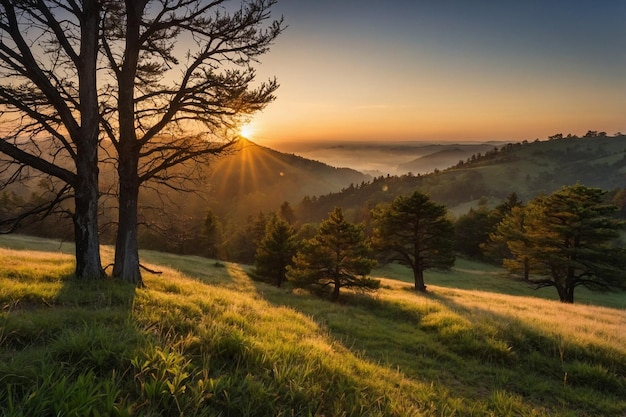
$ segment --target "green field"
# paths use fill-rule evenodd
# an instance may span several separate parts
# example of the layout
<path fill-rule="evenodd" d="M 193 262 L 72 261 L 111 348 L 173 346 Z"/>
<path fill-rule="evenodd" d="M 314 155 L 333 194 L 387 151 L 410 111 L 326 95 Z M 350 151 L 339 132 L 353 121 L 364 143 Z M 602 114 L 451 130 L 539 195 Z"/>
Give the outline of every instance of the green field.
<path fill-rule="evenodd" d="M 21 236 L 0 236 L 0 385 L 0 415 L 5 416 L 157 416 L 621 416 L 626 414 L 626 294 L 577 293 L 577 305 L 560 304 L 550 289 L 535 291 L 506 278 L 501 269 L 460 259 L 452 272 L 427 274 L 428 295 L 414 294 L 406 268 L 395 265 L 375 270 L 373 275 L 384 277 L 381 290 L 372 294 L 345 292 L 341 303 L 330 303 L 300 290 L 278 289 L 249 279 L 246 266 L 195 257 L 143 252 L 143 262 L 162 275 L 145 275 L 146 288 L 138 289 L 110 281 L 78 282 L 73 279 L 72 245 Z M 112 257 L 111 249 L 103 248 L 105 263 Z"/>

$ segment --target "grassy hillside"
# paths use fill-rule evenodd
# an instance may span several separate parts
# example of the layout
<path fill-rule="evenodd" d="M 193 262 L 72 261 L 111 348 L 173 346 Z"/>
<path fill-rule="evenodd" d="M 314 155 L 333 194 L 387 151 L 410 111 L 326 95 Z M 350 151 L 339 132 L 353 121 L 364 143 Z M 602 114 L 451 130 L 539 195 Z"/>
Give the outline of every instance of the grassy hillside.
<path fill-rule="evenodd" d="M 512 294 L 491 293 L 488 283 L 498 278 L 498 269 L 483 270 L 481 265 L 463 261 L 452 274 L 427 276 L 430 294 L 421 296 L 410 291 L 405 270 L 394 266 L 376 272 L 400 279 L 384 279 L 382 291 L 373 295 L 346 293 L 342 303 L 332 304 L 299 291 L 277 289 L 249 279 L 246 266 L 145 251 L 144 260 L 164 274 L 145 277 L 146 288 L 138 289 L 111 282 L 80 283 L 71 279 L 72 259 L 65 244 L 23 237 L 0 237 L 0 385 L 0 411 L 6 416 L 69 415 L 344 416 L 574 416 L 625 415 L 626 407 L 626 310 L 591 305 L 570 305 L 523 295 L 525 289 L 506 291 Z M 461 289 L 451 287 L 455 281 L 464 281 Z M 112 257 L 105 247 L 103 257 Z"/>

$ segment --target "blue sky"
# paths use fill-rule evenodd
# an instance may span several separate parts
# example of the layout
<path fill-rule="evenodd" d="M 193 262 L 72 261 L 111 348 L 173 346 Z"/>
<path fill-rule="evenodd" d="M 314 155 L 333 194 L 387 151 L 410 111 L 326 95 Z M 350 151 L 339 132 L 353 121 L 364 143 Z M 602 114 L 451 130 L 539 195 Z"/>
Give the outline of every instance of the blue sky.
<path fill-rule="evenodd" d="M 254 137 L 259 143 L 306 140 L 517 140 L 542 138 L 557 132 L 583 134 L 588 130 L 606 131 L 610 134 L 626 130 L 626 0 L 569 1 L 327 1 L 281 0 L 275 8 L 275 14 L 284 16 L 288 27 L 258 67 L 259 79 L 276 76 L 281 84 L 277 101 L 253 119 Z"/>

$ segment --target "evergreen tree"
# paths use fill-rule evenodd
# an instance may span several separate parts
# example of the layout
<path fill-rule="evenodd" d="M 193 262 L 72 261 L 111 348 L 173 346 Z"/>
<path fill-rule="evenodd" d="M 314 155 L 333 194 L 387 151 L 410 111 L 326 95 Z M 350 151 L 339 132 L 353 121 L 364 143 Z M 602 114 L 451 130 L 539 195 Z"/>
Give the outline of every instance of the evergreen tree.
<path fill-rule="evenodd" d="M 224 242 L 228 260 L 250 264 L 254 263 L 257 248 L 259 243 L 265 234 L 269 214 L 260 212 L 255 216 L 248 216 L 244 225 L 231 225 L 231 229 L 228 234 L 229 237 Z"/>
<path fill-rule="evenodd" d="M 495 208 L 492 212 L 491 215 L 497 219 L 497 222 L 499 222 L 506 216 L 516 207 L 521 207 L 523 204 L 515 192 L 510 193 L 504 201 L 497 206 Z"/>
<path fill-rule="evenodd" d="M 377 262 L 369 257 L 370 249 L 364 239 L 364 228 L 362 224 L 357 225 L 347 222 L 340 208 L 335 208 L 328 218 L 322 222 L 315 237 L 306 241 L 294 259 L 294 266 L 288 268 L 288 277 L 299 285 L 315 287 L 325 289 L 332 285 L 333 289 L 331 298 L 334 302 L 338 300 L 341 288 L 358 288 L 368 290 L 379 289 L 380 281 L 366 277 Z"/>
<path fill-rule="evenodd" d="M 296 219 L 295 213 L 288 201 L 284 201 L 280 207 L 280 216 L 290 224 L 292 225 L 295 223 Z"/>
<path fill-rule="evenodd" d="M 498 263 L 502 263 L 504 259 L 511 259 L 511 253 L 508 247 L 507 243 L 510 239 L 509 235 L 523 229 L 523 211 L 518 209 L 523 206 L 516 193 L 511 193 L 502 203 L 497 206 L 489 213 L 486 232 L 488 237 L 486 241 L 479 244 L 482 253 L 486 260 Z M 513 215 L 514 210 L 518 211 Z"/>
<path fill-rule="evenodd" d="M 490 212 L 486 206 L 482 206 L 475 210 L 472 208 L 465 214 L 459 217 L 454 224 L 455 244 L 455 249 L 457 252 L 473 259 L 483 259 L 483 253 L 481 246 L 488 242 L 489 234 L 494 225 L 493 219 L 490 215 Z"/>
<path fill-rule="evenodd" d="M 538 288 L 551 286 L 555 287 L 562 302 L 574 303 L 574 291 L 576 287 L 583 286 L 591 290 L 608 290 L 626 287 L 626 250 L 616 244 L 620 231 L 626 229 L 626 222 L 617 219 L 614 215 L 617 210 L 616 206 L 605 203 L 604 198 L 606 191 L 577 184 L 560 189 L 549 196 L 540 196 L 532 200 L 527 206 L 525 216 L 525 228 L 521 239 L 510 241 L 509 248 L 518 261 L 527 258 L 531 275 L 528 280 Z"/>
<path fill-rule="evenodd" d="M 210 208 L 202 226 L 202 238 L 206 247 L 206 256 L 210 258 L 218 258 L 220 253 L 219 248 L 221 241 L 221 230 L 222 226 L 217 217 Z"/>
<path fill-rule="evenodd" d="M 388 255 L 388 260 L 394 260 L 410 267 L 413 271 L 415 290 L 420 291 L 427 291 L 424 282 L 424 271 L 430 269 L 449 269 L 454 263 L 455 258 L 453 250 L 454 228 L 452 223 L 446 216 L 446 210 L 445 206 L 434 203 L 425 195 L 416 191 L 411 196 L 399 196 L 391 204 L 379 206 L 374 212 L 374 240 L 376 247 Z"/>
<path fill-rule="evenodd" d="M 270 279 L 277 287 L 281 287 L 286 280 L 286 271 L 288 266 L 293 264 L 293 258 L 297 251 L 299 244 L 294 228 L 288 222 L 282 218 L 277 216 L 272 216 L 268 222 L 266 228 L 265 233 L 258 246 L 256 251 L 255 264 L 255 274 L 261 277 Z"/>
<path fill-rule="evenodd" d="M 501 222 L 496 225 L 495 229 L 489 236 L 489 244 L 483 247 L 486 253 L 493 259 L 498 257 L 504 266 L 512 273 L 521 273 L 524 281 L 529 281 L 530 268 L 528 255 L 523 254 L 531 244 L 526 236 L 526 211 L 523 206 L 513 207 L 509 214 L 503 218 Z"/>

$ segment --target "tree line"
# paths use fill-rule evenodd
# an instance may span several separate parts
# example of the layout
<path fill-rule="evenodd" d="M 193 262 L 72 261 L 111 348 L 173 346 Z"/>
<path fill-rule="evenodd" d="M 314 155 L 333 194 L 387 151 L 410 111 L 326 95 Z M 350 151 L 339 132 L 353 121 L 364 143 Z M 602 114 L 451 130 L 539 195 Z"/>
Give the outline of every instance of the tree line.
<path fill-rule="evenodd" d="M 503 264 L 513 278 L 519 279 L 536 288 L 555 287 L 561 302 L 573 303 L 575 288 L 582 286 L 591 290 L 610 291 L 626 288 L 626 253 L 620 233 L 626 229 L 626 221 L 616 218 L 617 206 L 606 202 L 606 191 L 577 184 L 564 187 L 549 195 L 541 195 L 524 204 L 513 193 L 494 209 L 473 211 L 453 222 L 449 217 L 445 206 L 432 202 L 428 196 L 417 191 L 407 196 L 399 196 L 390 203 L 381 204 L 371 211 L 371 224 L 348 222 L 341 208 L 336 207 L 318 227 L 304 226 L 297 230 L 284 215 L 272 213 L 264 224 L 258 223 L 258 238 L 254 261 L 254 275 L 280 287 L 287 282 L 328 294 L 333 301 L 339 298 L 341 288 L 377 289 L 381 283 L 368 276 L 376 263 L 398 262 L 412 269 L 415 291 L 426 291 L 424 272 L 431 269 L 444 270 L 453 267 L 456 253 Z"/>

